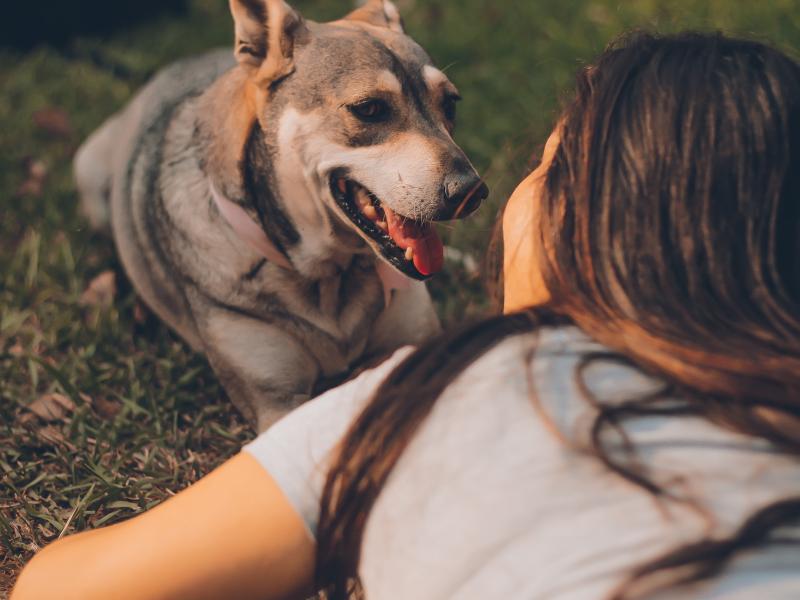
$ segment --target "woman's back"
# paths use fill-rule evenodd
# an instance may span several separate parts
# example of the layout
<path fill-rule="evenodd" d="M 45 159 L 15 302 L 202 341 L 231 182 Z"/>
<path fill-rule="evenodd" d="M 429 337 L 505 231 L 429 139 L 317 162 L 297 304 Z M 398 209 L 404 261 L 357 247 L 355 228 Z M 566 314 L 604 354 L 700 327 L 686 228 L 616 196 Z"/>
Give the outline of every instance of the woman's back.
<path fill-rule="evenodd" d="M 626 427 L 642 458 L 652 468 L 651 477 L 709 511 L 707 515 L 673 501 L 658 504 L 650 494 L 615 475 L 593 457 L 580 451 L 586 444 L 595 411 L 582 395 L 576 371 L 587 356 L 607 352 L 574 328 L 552 328 L 507 339 L 471 366 L 447 389 L 400 460 L 371 513 L 365 530 L 360 575 L 368 599 L 510 598 L 605 598 L 624 578 L 632 566 L 709 535 L 729 535 L 754 511 L 800 488 L 800 468 L 795 460 L 750 437 L 725 431 L 701 419 L 653 417 L 630 422 Z M 249 449 L 266 466 L 314 530 L 329 451 L 388 372 L 409 352 L 401 352 L 379 369 L 315 401 L 288 418 Z M 777 548 L 738 561 L 725 575 L 690 593 L 683 589 L 672 598 L 795 598 L 800 596 L 800 572 L 795 550 Z M 583 370 L 583 378 L 596 400 L 605 401 L 640 396 L 660 389 L 660 383 L 616 362 L 599 359 Z"/>

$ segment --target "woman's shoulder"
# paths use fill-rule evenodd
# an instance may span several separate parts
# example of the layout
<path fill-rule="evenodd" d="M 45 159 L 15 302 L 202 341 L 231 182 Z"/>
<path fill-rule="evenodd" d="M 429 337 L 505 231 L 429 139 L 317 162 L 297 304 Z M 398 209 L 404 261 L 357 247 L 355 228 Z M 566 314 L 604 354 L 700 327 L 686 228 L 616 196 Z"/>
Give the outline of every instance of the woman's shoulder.
<path fill-rule="evenodd" d="M 455 385 L 490 381 L 501 386 L 511 382 L 513 388 L 524 392 L 528 398 L 532 391 L 543 399 L 554 398 L 562 405 L 569 404 L 569 399 L 580 397 L 587 388 L 602 396 L 618 395 L 625 396 L 639 392 L 645 392 L 662 384 L 640 370 L 625 358 L 597 342 L 576 326 L 564 325 L 543 327 L 531 332 L 514 335 L 504 339 L 478 359 L 455 381 Z"/>
<path fill-rule="evenodd" d="M 375 368 L 365 371 L 350 381 L 319 396 L 293 411 L 244 447 L 244 451 L 253 456 L 269 473 L 301 516 L 313 537 L 316 531 L 321 493 L 331 453 L 355 419 L 365 407 L 385 378 L 406 358 L 415 351 L 413 347 L 403 347 Z"/>
<path fill-rule="evenodd" d="M 525 368 L 535 361 L 546 361 L 551 363 L 560 361 L 571 362 L 581 357 L 611 355 L 609 350 L 594 340 L 575 325 L 561 325 L 559 326 L 544 326 L 528 332 L 511 335 L 502 340 L 473 363 L 472 371 L 479 371 L 490 365 L 505 364 L 510 368 Z"/>
<path fill-rule="evenodd" d="M 324 394 L 295 410 L 243 449 L 256 458 L 276 481 L 304 519 L 313 534 L 316 529 L 320 496 L 332 451 L 390 373 L 416 350 L 412 347 L 404 347 L 374 369 L 366 371 L 347 383 Z M 430 420 L 432 427 L 449 427 L 458 422 L 468 428 L 475 417 L 480 421 L 482 399 L 488 395 L 503 401 L 494 404 L 492 423 L 502 426 L 502 418 L 511 418 L 528 396 L 523 371 L 532 349 L 536 348 L 537 360 L 577 355 L 588 348 L 597 347 L 575 327 L 544 329 L 536 333 L 510 336 L 481 356 L 456 379 L 438 403 Z M 450 402 L 451 391 L 461 398 L 461 402 Z M 506 409 L 498 411 L 500 404 L 508 405 Z"/>

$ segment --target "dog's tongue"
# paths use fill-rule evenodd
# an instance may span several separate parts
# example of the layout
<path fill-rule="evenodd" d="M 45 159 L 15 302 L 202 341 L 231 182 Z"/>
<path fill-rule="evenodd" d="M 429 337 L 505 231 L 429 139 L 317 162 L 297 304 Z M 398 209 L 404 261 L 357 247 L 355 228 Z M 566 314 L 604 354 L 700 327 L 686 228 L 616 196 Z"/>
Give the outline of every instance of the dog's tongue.
<path fill-rule="evenodd" d="M 399 216 L 386 206 L 384 206 L 388 228 L 388 233 L 395 243 L 403 250 L 412 249 L 414 266 L 421 274 L 427 276 L 435 274 L 442 269 L 444 261 L 444 248 L 441 240 L 432 224 L 421 224 L 416 221 Z"/>

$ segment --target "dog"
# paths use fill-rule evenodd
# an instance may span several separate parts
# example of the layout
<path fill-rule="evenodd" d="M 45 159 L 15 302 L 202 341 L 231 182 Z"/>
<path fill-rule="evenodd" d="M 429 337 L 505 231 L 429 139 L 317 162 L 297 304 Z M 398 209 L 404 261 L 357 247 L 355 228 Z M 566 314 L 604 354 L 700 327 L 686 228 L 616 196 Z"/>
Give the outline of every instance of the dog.
<path fill-rule="evenodd" d="M 443 247 L 432 222 L 467 217 L 487 197 L 488 189 L 452 136 L 459 91 L 405 32 L 397 7 L 389 0 L 371 0 L 340 20 L 323 24 L 308 21 L 282 0 L 229 0 L 235 27 L 235 51 L 216 51 L 172 65 L 158 74 L 122 111 L 108 120 L 77 152 L 74 168 L 83 211 L 96 229 L 111 231 L 122 263 L 137 292 L 155 314 L 198 351 L 204 352 L 235 406 L 260 431 L 311 396 L 318 383 L 345 374 L 366 357 L 384 355 L 403 345 L 417 344 L 438 330 L 439 323 L 424 282 L 443 267 Z"/>

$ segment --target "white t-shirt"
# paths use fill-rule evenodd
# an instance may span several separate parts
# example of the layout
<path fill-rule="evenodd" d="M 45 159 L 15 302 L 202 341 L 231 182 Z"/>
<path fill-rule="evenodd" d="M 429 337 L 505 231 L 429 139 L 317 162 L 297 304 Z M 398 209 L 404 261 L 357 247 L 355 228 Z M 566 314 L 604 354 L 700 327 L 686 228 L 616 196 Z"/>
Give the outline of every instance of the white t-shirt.
<path fill-rule="evenodd" d="M 533 395 L 560 432 L 574 442 L 584 440 L 593 412 L 578 389 L 576 368 L 586 353 L 604 351 L 575 328 L 559 328 L 509 338 L 475 362 L 443 394 L 396 467 L 370 515 L 364 537 L 360 574 L 368 600 L 511 599 L 602 599 L 614 590 L 631 568 L 680 545 L 705 536 L 728 534 L 755 510 L 775 500 L 800 494 L 800 463 L 765 444 L 718 428 L 703 420 L 691 418 L 645 418 L 625 426 L 657 482 L 680 476 L 686 478 L 669 486 L 695 498 L 710 511 L 711 521 L 673 501 L 662 504 L 560 439 L 537 410 Z M 296 410 L 246 448 L 275 479 L 314 535 L 318 519 L 320 497 L 331 451 L 388 373 L 413 350 L 404 349 L 378 368 Z M 800 598 L 800 549 L 782 546 L 738 558 L 724 575 L 691 590 L 679 589 L 657 598 L 785 600 Z M 593 364 L 584 374 L 590 389 L 600 400 L 626 399 L 659 386 L 636 370 L 608 361 Z"/>

